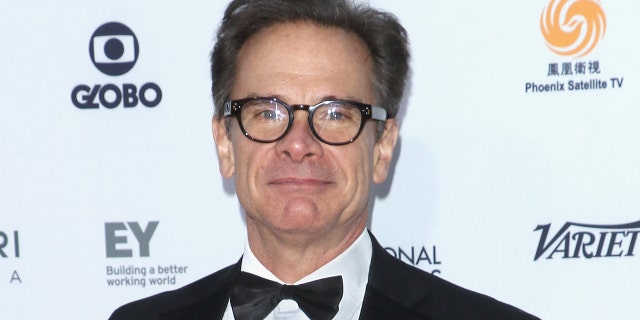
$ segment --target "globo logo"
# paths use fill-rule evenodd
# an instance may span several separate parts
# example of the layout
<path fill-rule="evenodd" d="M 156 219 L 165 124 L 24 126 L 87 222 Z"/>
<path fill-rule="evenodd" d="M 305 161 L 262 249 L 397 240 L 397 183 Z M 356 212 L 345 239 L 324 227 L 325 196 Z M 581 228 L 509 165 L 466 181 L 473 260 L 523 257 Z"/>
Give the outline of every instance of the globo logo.
<path fill-rule="evenodd" d="M 89 42 L 89 55 L 94 66 L 102 73 L 109 76 L 122 76 L 134 68 L 139 56 L 140 48 L 137 36 L 128 26 L 118 22 L 109 22 L 100 26 L 94 31 Z M 112 109 L 121 106 L 125 108 L 137 107 L 138 103 L 151 108 L 158 105 L 162 99 L 162 91 L 160 86 L 153 82 L 148 82 L 141 85 L 130 83 L 116 84 L 112 83 L 87 85 L 83 84 L 77 85 L 71 92 L 72 103 L 79 109 L 97 109 L 101 107 Z"/>
<path fill-rule="evenodd" d="M 131 70 L 137 61 L 139 53 L 139 46 L 137 38 L 133 31 L 125 25 L 117 22 L 111 22 L 101 25 L 92 35 L 89 47 L 89 51 L 91 59 L 95 67 L 105 74 L 112 76 L 118 76 L 126 73 Z"/>
<path fill-rule="evenodd" d="M 135 107 L 139 102 L 146 107 L 154 107 L 158 105 L 162 98 L 162 92 L 160 88 L 157 84 L 151 82 L 143 85 L 139 89 L 133 84 L 125 83 L 120 87 L 114 84 L 107 84 L 103 85 L 97 84 L 92 87 L 85 85 L 79 85 L 74 88 L 72 92 L 72 100 L 75 106 L 81 109 L 98 108 L 101 106 L 108 108 L 115 108 L 121 105 L 126 108 Z"/>

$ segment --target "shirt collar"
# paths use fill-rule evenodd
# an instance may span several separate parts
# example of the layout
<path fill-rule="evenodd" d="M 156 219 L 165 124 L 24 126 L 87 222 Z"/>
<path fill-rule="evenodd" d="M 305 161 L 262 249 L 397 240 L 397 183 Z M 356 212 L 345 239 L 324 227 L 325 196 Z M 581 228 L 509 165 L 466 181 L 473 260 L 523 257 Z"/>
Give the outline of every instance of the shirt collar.
<path fill-rule="evenodd" d="M 365 229 L 352 245 L 346 250 L 335 258 L 320 268 L 293 284 L 300 284 L 305 283 L 323 278 L 340 275 L 343 279 L 343 290 L 344 294 L 339 306 L 340 312 L 336 315 L 336 319 L 351 319 L 356 311 L 360 310 L 366 288 L 372 253 L 372 244 L 371 239 L 368 233 Z M 284 284 L 282 280 L 279 279 L 262 264 L 258 260 L 253 253 L 247 240 L 240 270 L 254 274 L 269 280 Z"/>

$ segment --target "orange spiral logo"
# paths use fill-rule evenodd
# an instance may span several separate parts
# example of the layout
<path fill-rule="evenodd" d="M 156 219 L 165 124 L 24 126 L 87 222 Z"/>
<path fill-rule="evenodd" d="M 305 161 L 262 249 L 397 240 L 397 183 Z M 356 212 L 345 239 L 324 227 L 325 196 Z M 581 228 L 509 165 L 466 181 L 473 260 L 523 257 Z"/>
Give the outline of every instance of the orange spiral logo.
<path fill-rule="evenodd" d="M 606 25 L 606 18 L 603 10 L 598 0 L 551 0 L 542 13 L 540 20 L 540 27 L 548 47 L 557 54 L 564 56 L 582 57 L 592 51 L 598 43 L 604 36 Z"/>

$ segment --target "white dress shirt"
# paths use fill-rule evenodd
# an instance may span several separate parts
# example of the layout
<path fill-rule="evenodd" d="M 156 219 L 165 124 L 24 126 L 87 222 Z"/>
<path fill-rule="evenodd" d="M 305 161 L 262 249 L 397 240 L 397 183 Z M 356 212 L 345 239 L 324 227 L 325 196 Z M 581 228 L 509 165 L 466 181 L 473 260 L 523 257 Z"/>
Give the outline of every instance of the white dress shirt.
<path fill-rule="evenodd" d="M 359 317 L 365 293 L 372 253 L 372 244 L 369 234 L 364 230 L 354 243 L 341 254 L 322 267 L 292 284 L 301 284 L 324 278 L 340 275 L 343 280 L 343 296 L 339 304 L 339 310 L 333 320 L 357 320 Z M 285 284 L 258 261 L 247 242 L 242 260 L 241 270 L 281 284 Z M 281 301 L 278 305 L 265 319 L 271 320 L 300 319 L 308 320 L 309 319 L 299 308 L 294 300 L 286 299 Z M 235 320 L 230 303 L 229 302 L 222 320 Z"/>

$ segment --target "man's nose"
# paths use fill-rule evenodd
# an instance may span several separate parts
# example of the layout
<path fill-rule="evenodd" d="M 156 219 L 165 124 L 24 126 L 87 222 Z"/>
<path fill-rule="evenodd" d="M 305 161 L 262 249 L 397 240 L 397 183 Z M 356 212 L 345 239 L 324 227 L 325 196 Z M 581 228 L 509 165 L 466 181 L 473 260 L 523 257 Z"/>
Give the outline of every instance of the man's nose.
<path fill-rule="evenodd" d="M 303 110 L 294 111 L 294 120 L 287 134 L 280 140 L 276 142 L 276 151 L 283 156 L 288 157 L 295 162 L 302 161 L 308 158 L 310 158 L 322 156 L 323 149 L 320 141 L 315 137 L 310 127 L 308 120 L 308 112 Z"/>

